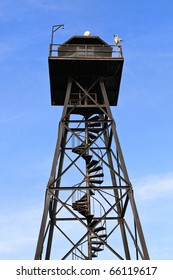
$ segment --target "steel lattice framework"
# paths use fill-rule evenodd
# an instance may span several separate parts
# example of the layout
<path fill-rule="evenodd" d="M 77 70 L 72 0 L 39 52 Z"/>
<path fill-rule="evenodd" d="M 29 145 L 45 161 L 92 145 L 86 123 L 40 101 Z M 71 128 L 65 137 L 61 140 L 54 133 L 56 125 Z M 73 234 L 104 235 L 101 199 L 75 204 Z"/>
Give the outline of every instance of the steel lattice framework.
<path fill-rule="evenodd" d="M 44 209 L 35 257 L 35 259 L 57 259 L 90 260 L 94 258 L 103 259 L 149 259 L 148 253 L 134 197 L 131 183 L 129 179 L 118 137 L 115 124 L 110 107 L 109 92 L 107 91 L 105 77 L 97 76 L 87 79 L 88 77 L 72 75 L 67 74 L 66 89 L 64 96 L 64 105 L 61 119 L 59 125 L 58 137 L 50 176 L 46 189 Z M 117 66 L 116 73 L 120 66 Z"/>

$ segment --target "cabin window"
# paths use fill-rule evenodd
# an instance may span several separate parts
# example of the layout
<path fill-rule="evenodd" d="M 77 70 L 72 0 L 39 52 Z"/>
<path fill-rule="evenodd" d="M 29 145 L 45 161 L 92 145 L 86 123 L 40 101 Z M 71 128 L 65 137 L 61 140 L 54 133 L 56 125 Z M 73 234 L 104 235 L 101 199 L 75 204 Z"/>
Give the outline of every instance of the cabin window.
<path fill-rule="evenodd" d="M 77 49 L 77 56 L 88 57 L 94 56 L 94 47 L 92 46 L 85 45 L 81 46 L 78 46 Z"/>

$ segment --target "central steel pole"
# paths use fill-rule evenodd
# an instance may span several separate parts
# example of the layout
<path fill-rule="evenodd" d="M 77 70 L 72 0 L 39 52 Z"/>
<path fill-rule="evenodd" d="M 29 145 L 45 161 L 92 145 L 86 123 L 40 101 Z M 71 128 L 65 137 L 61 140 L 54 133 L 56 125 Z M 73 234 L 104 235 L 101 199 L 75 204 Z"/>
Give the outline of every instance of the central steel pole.
<path fill-rule="evenodd" d="M 89 178 L 89 171 L 87 167 L 87 164 L 86 167 L 86 183 L 87 191 L 86 189 L 87 195 L 87 199 L 88 211 L 88 215 L 91 215 L 91 203 L 90 199 Z M 91 234 L 89 230 L 88 233 L 88 260 L 92 260 L 92 255 L 91 238 Z M 87 146 L 89 144 L 88 127 L 87 117 L 85 115 L 85 142 Z M 88 150 L 86 153 L 89 154 Z"/>

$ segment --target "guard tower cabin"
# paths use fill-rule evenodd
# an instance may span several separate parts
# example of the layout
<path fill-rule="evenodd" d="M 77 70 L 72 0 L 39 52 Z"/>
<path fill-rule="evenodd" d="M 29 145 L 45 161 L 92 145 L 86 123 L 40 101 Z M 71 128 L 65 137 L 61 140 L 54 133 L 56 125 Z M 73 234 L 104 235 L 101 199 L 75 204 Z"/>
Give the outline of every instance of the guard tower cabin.
<path fill-rule="evenodd" d="M 98 36 L 77 36 L 75 35 L 61 45 L 54 44 L 50 45 L 49 64 L 50 85 L 51 97 L 51 104 L 60 106 L 64 104 L 69 79 L 75 80 L 86 89 L 89 89 L 94 82 L 95 84 L 89 92 L 90 96 L 104 108 L 104 103 L 99 85 L 96 81 L 100 78 L 102 78 L 104 82 L 110 106 L 116 106 L 118 101 L 119 90 L 121 78 L 123 63 L 124 60 L 122 54 L 121 49 L 117 48 L 117 46 L 109 45 Z M 79 88 L 73 83 L 70 96 L 70 104 L 68 104 L 68 110 L 76 104 L 76 100 L 82 100 L 73 112 L 75 114 L 85 114 L 86 112 L 93 113 L 99 113 L 98 108 L 91 100 L 86 97 L 82 98 L 82 91 L 80 92 Z"/>

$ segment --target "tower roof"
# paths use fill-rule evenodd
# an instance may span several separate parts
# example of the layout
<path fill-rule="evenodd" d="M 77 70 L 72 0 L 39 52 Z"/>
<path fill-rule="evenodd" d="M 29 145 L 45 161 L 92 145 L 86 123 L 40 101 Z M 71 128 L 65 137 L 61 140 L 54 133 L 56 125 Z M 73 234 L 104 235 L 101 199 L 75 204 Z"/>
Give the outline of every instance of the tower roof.
<path fill-rule="evenodd" d="M 73 35 L 72 37 L 67 40 L 67 41 L 63 43 L 66 44 L 89 44 L 96 45 L 94 44 L 99 45 L 107 45 L 108 47 L 108 44 L 98 36 L 81 36 Z"/>

